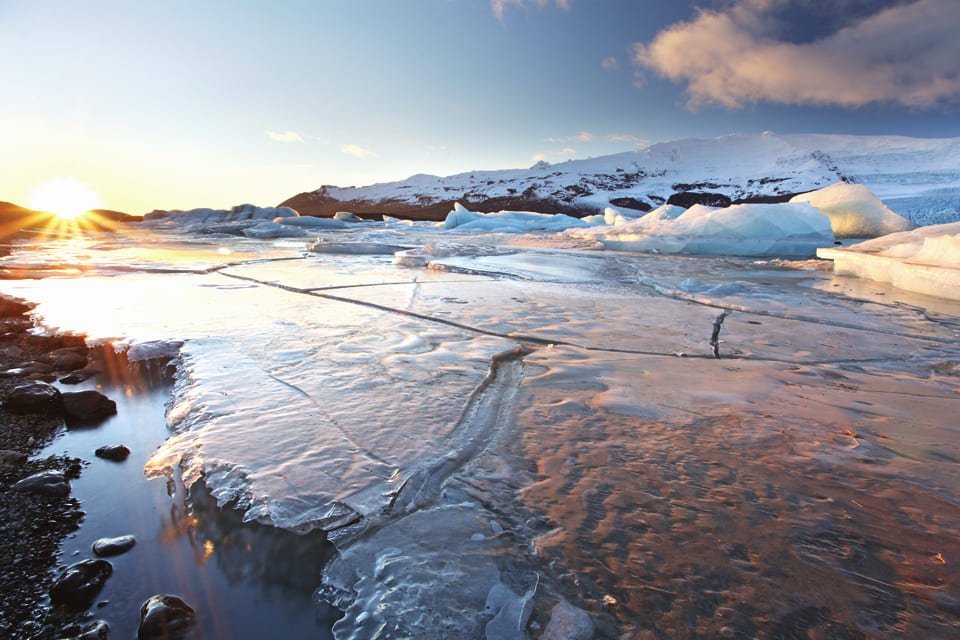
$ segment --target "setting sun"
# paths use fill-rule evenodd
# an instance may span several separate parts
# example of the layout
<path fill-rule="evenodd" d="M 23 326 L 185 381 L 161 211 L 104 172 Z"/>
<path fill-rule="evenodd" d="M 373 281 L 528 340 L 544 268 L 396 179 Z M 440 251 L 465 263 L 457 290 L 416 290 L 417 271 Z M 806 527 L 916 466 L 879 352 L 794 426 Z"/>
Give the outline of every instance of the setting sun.
<path fill-rule="evenodd" d="M 31 209 L 53 213 L 63 219 L 76 219 L 92 209 L 100 208 L 101 204 L 98 196 L 89 185 L 75 178 L 54 178 L 39 185 L 32 190 L 28 197 L 28 205 Z"/>

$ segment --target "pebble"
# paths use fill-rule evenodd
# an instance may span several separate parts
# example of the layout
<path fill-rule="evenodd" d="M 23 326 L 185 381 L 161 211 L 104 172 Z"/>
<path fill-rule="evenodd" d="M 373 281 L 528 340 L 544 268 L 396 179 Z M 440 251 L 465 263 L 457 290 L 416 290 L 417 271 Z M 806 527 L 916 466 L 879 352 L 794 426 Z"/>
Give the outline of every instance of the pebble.
<path fill-rule="evenodd" d="M 130 449 L 120 443 L 115 445 L 107 445 L 99 447 L 95 451 L 95 456 L 105 459 L 117 462 L 123 461 L 130 455 Z"/>
<path fill-rule="evenodd" d="M 102 538 L 95 541 L 92 547 L 93 553 L 99 557 L 108 557 L 122 554 L 134 547 L 136 543 L 136 538 L 132 535 L 124 535 L 119 537 L 109 538 Z"/>
<path fill-rule="evenodd" d="M 172 595 L 154 595 L 141 605 L 141 620 L 138 631 L 138 640 L 178 640 L 184 638 L 192 625 L 196 615 L 194 610 L 180 598 Z"/>

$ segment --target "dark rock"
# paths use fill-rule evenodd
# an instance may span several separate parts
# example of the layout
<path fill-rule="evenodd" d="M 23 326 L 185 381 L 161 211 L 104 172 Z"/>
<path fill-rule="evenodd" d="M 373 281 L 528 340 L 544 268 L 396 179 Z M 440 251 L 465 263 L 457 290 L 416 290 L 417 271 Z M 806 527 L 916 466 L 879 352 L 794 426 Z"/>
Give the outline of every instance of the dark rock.
<path fill-rule="evenodd" d="M 141 621 L 138 631 L 138 640 L 177 640 L 184 637 L 193 623 L 196 615 L 194 610 L 181 599 L 175 596 L 167 595 L 155 595 L 142 604 L 141 611 Z"/>
<path fill-rule="evenodd" d="M 54 471 L 42 471 L 27 477 L 19 481 L 12 486 L 12 490 L 23 493 L 29 493 L 46 496 L 57 497 L 67 496 L 70 491 L 70 486 L 65 476 L 62 472 Z"/>
<path fill-rule="evenodd" d="M 61 605 L 71 609 L 83 610 L 89 607 L 112 573 L 112 566 L 109 562 L 102 560 L 84 560 L 68 567 L 55 581 L 50 590 L 51 602 L 55 605 Z"/>
<path fill-rule="evenodd" d="M 667 204 L 688 208 L 698 204 L 713 207 L 729 207 L 732 201 L 727 195 L 716 193 L 683 191 L 675 193 L 668 198 Z"/>
<path fill-rule="evenodd" d="M 99 557 L 106 557 L 119 555 L 128 551 L 136 545 L 136 539 L 132 534 L 111 538 L 102 538 L 95 541 L 92 548 L 94 553 Z"/>
<path fill-rule="evenodd" d="M 4 297 L 0 297 L 0 316 L 5 318 L 22 316 L 28 313 L 34 306 L 21 301 Z"/>
<path fill-rule="evenodd" d="M 26 362 L 0 372 L 0 377 L 8 378 L 17 377 L 24 377 L 37 374 L 48 374 L 54 371 L 53 366 L 49 364 L 40 362 Z"/>
<path fill-rule="evenodd" d="M 102 620 L 95 620 L 84 627 L 78 637 L 78 640 L 107 640 L 110 628 L 108 623 Z"/>
<path fill-rule="evenodd" d="M 67 425 L 71 426 L 98 423 L 111 416 L 116 415 L 116 403 L 95 390 L 62 393 L 63 412 Z"/>
<path fill-rule="evenodd" d="M 58 371 L 72 371 L 80 369 L 86 366 L 87 362 L 86 348 L 82 349 L 74 347 L 68 347 L 57 349 L 44 355 L 42 359 Z"/>
<path fill-rule="evenodd" d="M 95 456 L 105 459 L 118 462 L 125 460 L 130 455 L 130 450 L 124 445 L 118 444 L 116 445 L 106 445 L 98 448 L 95 452 Z"/>
<path fill-rule="evenodd" d="M 63 412 L 63 399 L 59 390 L 49 384 L 41 382 L 33 382 L 15 387 L 8 397 L 4 402 L 4 408 L 13 413 L 28 414 L 33 413 L 37 414 L 58 415 Z"/>
<path fill-rule="evenodd" d="M 83 368 L 85 369 L 75 370 L 58 380 L 63 384 L 78 384 L 87 380 L 92 377 L 101 373 L 100 370 L 92 368 Z"/>
<path fill-rule="evenodd" d="M 645 201 L 630 197 L 617 197 L 619 198 L 614 198 L 609 201 L 612 206 L 632 209 L 646 212 L 651 210 L 652 206 Z"/>
<path fill-rule="evenodd" d="M 25 463 L 27 459 L 26 455 L 17 451 L 6 449 L 0 449 L 0 466 L 19 466 Z"/>

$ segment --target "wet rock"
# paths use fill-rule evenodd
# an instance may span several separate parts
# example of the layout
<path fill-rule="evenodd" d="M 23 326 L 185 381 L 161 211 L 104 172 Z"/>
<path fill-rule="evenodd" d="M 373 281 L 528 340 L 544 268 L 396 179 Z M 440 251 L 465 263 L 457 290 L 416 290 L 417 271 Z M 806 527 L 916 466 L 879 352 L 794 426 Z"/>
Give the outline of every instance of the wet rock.
<path fill-rule="evenodd" d="M 71 609 L 82 610 L 89 607 L 112 573 L 112 566 L 109 562 L 102 560 L 84 560 L 68 567 L 56 580 L 50 589 L 50 597 L 53 604 L 67 607 Z"/>
<path fill-rule="evenodd" d="M 57 349 L 45 355 L 42 359 L 58 371 L 72 371 L 80 369 L 86 366 L 87 362 L 86 349 L 73 348 L 70 347 Z"/>
<path fill-rule="evenodd" d="M 117 556 L 130 550 L 137 543 L 137 539 L 132 536 L 118 536 L 115 538 L 101 538 L 93 543 L 93 552 L 102 558 L 113 556 Z"/>
<path fill-rule="evenodd" d="M 63 412 L 63 398 L 59 390 L 49 384 L 41 382 L 31 382 L 14 388 L 4 402 L 4 408 L 12 413 L 57 415 Z"/>
<path fill-rule="evenodd" d="M 70 486 L 64 474 L 58 471 L 42 471 L 27 477 L 19 481 L 12 486 L 12 490 L 22 493 L 27 493 L 46 496 L 57 497 L 67 496 L 70 492 Z"/>
<path fill-rule="evenodd" d="M 22 316 L 28 313 L 34 306 L 21 301 L 10 299 L 3 296 L 0 300 L 0 317 L 9 318 Z"/>
<path fill-rule="evenodd" d="M 92 368 L 83 368 L 85 369 L 76 370 L 60 378 L 59 381 L 63 384 L 78 384 L 87 380 L 101 373 L 100 370 Z"/>
<path fill-rule="evenodd" d="M 184 637 L 195 620 L 195 611 L 180 598 L 172 595 L 155 595 L 141 605 L 141 621 L 138 631 L 138 640 L 176 640 Z"/>
<path fill-rule="evenodd" d="M 17 451 L 6 449 L 0 449 L 0 466 L 19 466 L 25 463 L 27 459 L 26 455 Z"/>
<path fill-rule="evenodd" d="M 540 640 L 590 640 L 594 634 L 594 625 L 589 615 L 584 611 L 562 600 L 553 607 L 550 620 Z"/>
<path fill-rule="evenodd" d="M 0 377 L 8 378 L 50 374 L 53 370 L 53 366 L 49 364 L 40 362 L 24 362 L 12 368 L 0 371 Z"/>
<path fill-rule="evenodd" d="M 136 543 L 136 539 L 132 534 L 111 538 L 102 538 L 95 541 L 92 548 L 94 553 L 99 557 L 108 557 L 122 554 L 134 547 Z"/>
<path fill-rule="evenodd" d="M 97 448 L 95 452 L 95 456 L 105 459 L 118 462 L 125 460 L 130 455 L 130 449 L 120 443 L 115 445 L 107 445 Z"/>
<path fill-rule="evenodd" d="M 67 392 L 62 394 L 63 412 L 66 423 L 71 426 L 98 423 L 111 416 L 116 415 L 116 403 L 99 392 L 92 390 L 75 392 Z"/>
<path fill-rule="evenodd" d="M 110 628 L 108 623 L 102 620 L 95 620 L 84 627 L 78 637 L 78 640 L 106 640 L 108 637 Z"/>

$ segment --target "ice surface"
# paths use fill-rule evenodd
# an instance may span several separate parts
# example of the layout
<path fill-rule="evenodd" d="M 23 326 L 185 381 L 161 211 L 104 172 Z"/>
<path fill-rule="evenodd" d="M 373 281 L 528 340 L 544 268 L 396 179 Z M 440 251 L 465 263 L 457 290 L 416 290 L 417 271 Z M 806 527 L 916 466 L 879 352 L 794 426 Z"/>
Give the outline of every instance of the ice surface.
<path fill-rule="evenodd" d="M 172 227 L 182 230 L 193 231 L 219 224 L 258 221 L 269 221 L 279 217 L 295 217 L 300 214 L 288 207 L 259 207 L 249 204 L 235 206 L 228 210 L 201 208 L 189 210 L 174 210 L 166 211 L 158 210 L 144 215 L 144 222 L 155 227 Z"/>
<path fill-rule="evenodd" d="M 602 227 L 569 231 L 569 235 L 599 240 L 606 248 L 627 251 L 653 251 L 665 253 L 693 253 L 715 255 L 739 255 L 756 256 L 779 255 L 813 255 L 817 247 L 833 244 L 833 239 L 829 219 L 811 205 L 797 204 L 744 204 L 718 209 L 697 205 L 672 218 L 678 212 L 667 209 L 651 212 L 654 216 L 620 224 L 612 228 Z"/>
<path fill-rule="evenodd" d="M 864 185 L 839 182 L 822 189 L 794 196 L 789 202 L 810 204 L 818 209 L 829 218 L 834 235 L 839 238 L 857 238 L 872 237 L 906 230 L 912 227 L 910 222 L 892 211 Z"/>
<path fill-rule="evenodd" d="M 41 279 L 0 281 L 0 290 L 38 302 L 37 315 L 49 326 L 135 341 L 184 341 L 169 417 L 172 435 L 150 460 L 151 474 L 179 467 L 188 483 L 202 477 L 220 503 L 256 519 L 295 530 L 323 527 L 340 550 L 313 585 L 346 611 L 334 630 L 336 637 L 536 637 L 551 628 L 592 629 L 596 637 L 636 637 L 650 631 L 664 637 L 778 636 L 803 623 L 813 635 L 942 637 L 958 631 L 951 600 L 960 588 L 956 571 L 934 559 L 960 557 L 960 466 L 956 461 L 960 306 L 778 260 L 578 250 L 586 233 L 480 235 L 420 225 L 358 224 L 322 235 L 319 254 L 278 248 L 276 242 L 237 237 L 206 240 L 166 233 L 163 250 L 145 251 L 142 237 L 62 244 L 66 266 L 88 268 Z M 816 229 L 829 238 L 829 220 L 804 204 L 742 210 L 740 223 L 769 241 Z M 909 239 L 915 254 L 941 263 L 954 249 L 944 232 L 925 249 L 915 235 L 882 246 L 901 252 Z M 55 265 L 52 247 L 12 253 L 6 267 Z M 658 225 L 718 226 L 716 211 L 700 207 Z M 708 340 L 721 312 L 724 316 L 716 359 Z M 414 248 L 395 259 L 382 253 L 388 245 Z M 170 265 L 190 265 L 189 272 L 168 273 Z"/>
<path fill-rule="evenodd" d="M 305 237 L 306 231 L 298 227 L 271 221 L 264 221 L 243 229 L 243 235 L 250 238 L 263 239 L 277 238 L 300 237 Z M 291 218 L 292 220 L 297 218 Z"/>
<path fill-rule="evenodd" d="M 897 288 L 947 299 L 960 300 L 960 223 L 948 223 L 920 228 L 912 231 L 894 233 L 867 241 L 842 249 L 823 249 L 817 252 L 820 257 L 833 260 L 835 273 L 849 275 L 893 284 Z"/>

